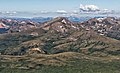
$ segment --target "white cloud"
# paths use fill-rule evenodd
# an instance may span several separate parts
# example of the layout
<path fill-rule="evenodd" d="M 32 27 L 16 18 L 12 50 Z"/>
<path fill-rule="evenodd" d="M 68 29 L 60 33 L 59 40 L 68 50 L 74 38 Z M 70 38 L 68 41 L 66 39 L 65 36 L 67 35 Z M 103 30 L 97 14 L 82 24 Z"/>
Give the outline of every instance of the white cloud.
<path fill-rule="evenodd" d="M 50 12 L 47 11 L 42 11 L 39 13 L 46 14 Z"/>
<path fill-rule="evenodd" d="M 63 14 L 68 12 L 64 10 L 58 10 L 55 12 L 59 13 L 63 13 Z"/>
<path fill-rule="evenodd" d="M 98 6 L 94 5 L 84 5 L 80 4 L 80 11 L 83 12 L 93 12 L 100 11 L 100 8 Z"/>

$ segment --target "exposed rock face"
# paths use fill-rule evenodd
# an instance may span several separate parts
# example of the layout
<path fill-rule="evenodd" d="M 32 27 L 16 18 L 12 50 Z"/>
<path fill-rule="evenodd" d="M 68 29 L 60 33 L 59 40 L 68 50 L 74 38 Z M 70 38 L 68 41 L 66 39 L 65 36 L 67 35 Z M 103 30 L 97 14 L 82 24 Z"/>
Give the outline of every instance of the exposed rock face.
<path fill-rule="evenodd" d="M 19 32 L 27 30 L 32 28 L 36 28 L 39 23 L 28 20 L 20 21 L 12 19 L 2 19 L 0 20 L 1 24 L 0 22 L 0 28 L 6 28 L 10 30 L 6 30 L 8 33 Z M 4 33 L 6 32 L 1 32 Z"/>
<path fill-rule="evenodd" d="M 42 49 L 38 48 L 32 48 L 27 51 L 29 55 L 30 54 L 36 53 L 39 54 L 45 54 L 45 53 Z"/>
<path fill-rule="evenodd" d="M 57 17 L 59 18 L 55 18 L 54 20 L 46 22 L 47 23 L 43 23 L 45 24 L 41 26 L 43 29 L 48 30 L 52 29 L 58 32 L 66 33 L 67 32 L 70 30 L 79 30 L 79 29 L 78 25 L 71 22 L 65 18 L 63 17 Z"/>
<path fill-rule="evenodd" d="M 108 17 L 106 18 L 94 18 L 84 22 L 83 22 L 79 24 L 84 28 L 89 31 L 90 30 L 94 30 L 96 32 L 100 35 L 104 35 L 112 38 L 119 39 L 120 39 L 119 35 L 120 37 L 120 32 L 119 34 L 120 30 L 119 28 L 120 26 L 120 22 L 119 24 L 120 20 L 117 19 L 113 17 Z"/>

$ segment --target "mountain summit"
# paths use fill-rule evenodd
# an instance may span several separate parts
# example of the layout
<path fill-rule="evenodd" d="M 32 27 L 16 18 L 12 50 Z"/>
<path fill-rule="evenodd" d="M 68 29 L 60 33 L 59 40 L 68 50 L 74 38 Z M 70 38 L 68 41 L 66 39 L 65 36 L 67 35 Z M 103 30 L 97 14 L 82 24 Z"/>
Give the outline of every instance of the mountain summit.
<path fill-rule="evenodd" d="M 75 24 L 67 19 L 67 18 L 62 17 L 58 17 L 54 19 L 45 23 L 42 25 L 41 26 L 44 30 L 48 30 L 52 29 L 56 31 L 64 33 L 64 32 L 68 32 L 70 30 L 74 30 L 72 29 L 77 30 L 79 30 L 79 28 L 77 24 Z"/>

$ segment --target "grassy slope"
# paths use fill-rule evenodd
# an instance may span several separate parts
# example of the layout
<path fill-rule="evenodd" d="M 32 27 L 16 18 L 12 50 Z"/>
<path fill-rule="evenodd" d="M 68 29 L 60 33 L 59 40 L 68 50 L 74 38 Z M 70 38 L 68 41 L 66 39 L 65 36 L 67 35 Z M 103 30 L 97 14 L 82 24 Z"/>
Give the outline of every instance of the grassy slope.
<path fill-rule="evenodd" d="M 1 66 L 0 64 L 0 73 L 119 73 L 120 71 L 120 60 L 115 60 L 111 58 L 113 57 L 103 58 L 101 56 L 101 58 L 89 56 L 73 52 L 65 52 L 67 53 L 63 53 L 51 55 L 35 55 L 23 56 L 23 58 L 19 59 L 21 57 L 16 58 L 12 56 L 8 56 L 8 60 L 3 62 L 0 62 Z M 28 67 L 29 65 L 29 68 L 23 68 L 21 69 L 17 67 L 21 67 L 20 66 L 24 67 L 26 66 Z M 44 64 L 39 64 L 43 58 L 44 59 L 46 60 L 42 61 L 43 63 Z M 67 64 L 64 65 L 61 65 L 63 61 Z M 60 61 L 59 65 L 57 64 L 58 62 L 56 61 Z M 31 66 L 30 68 L 30 64 L 32 64 Z M 51 60 L 51 61 L 48 60 L 52 59 Z M 11 61 L 8 61 L 9 60 Z M 52 62 L 54 63 L 51 63 Z"/>

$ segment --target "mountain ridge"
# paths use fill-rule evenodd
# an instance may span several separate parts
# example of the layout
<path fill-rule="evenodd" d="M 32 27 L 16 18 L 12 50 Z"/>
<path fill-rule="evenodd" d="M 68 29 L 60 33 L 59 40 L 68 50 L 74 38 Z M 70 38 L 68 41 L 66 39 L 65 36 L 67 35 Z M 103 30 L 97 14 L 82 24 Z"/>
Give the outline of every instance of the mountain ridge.
<path fill-rule="evenodd" d="M 96 70 L 105 71 L 103 67 L 104 66 L 106 70 L 107 68 L 110 73 L 112 68 L 113 71 L 119 71 L 120 52 L 120 48 L 119 43 L 120 45 L 120 40 L 109 37 L 105 35 L 100 35 L 100 33 L 96 32 L 98 30 L 94 30 L 91 26 L 95 26 L 99 24 L 100 23 L 107 26 L 112 26 L 118 24 L 113 22 L 116 21 L 120 21 L 115 19 L 111 21 L 111 18 L 107 19 L 110 20 L 107 22 L 106 21 L 102 22 L 95 18 L 84 22 L 78 23 L 74 23 L 63 17 L 59 17 L 52 20 L 42 23 L 39 24 L 35 23 L 30 24 L 28 20 L 27 25 L 26 23 L 22 26 L 30 25 L 35 27 L 29 28 L 28 26 L 27 30 L 23 30 L 18 32 L 12 32 L 1 34 L 0 35 L 0 65 L 1 63 L 0 69 L 6 69 L 6 68 L 22 70 L 41 70 L 41 68 L 46 69 L 48 69 L 52 67 L 56 68 L 61 67 L 61 69 L 65 68 L 74 70 L 74 68 L 80 70 L 81 67 L 81 71 L 85 71 L 82 69 L 85 68 L 86 72 L 90 71 L 87 69 L 97 72 Z M 98 28 L 101 28 L 105 26 L 102 26 Z M 108 23 L 110 21 L 109 25 Z M 90 68 L 93 67 L 93 69 Z M 98 68 L 101 67 L 103 68 Z"/>

